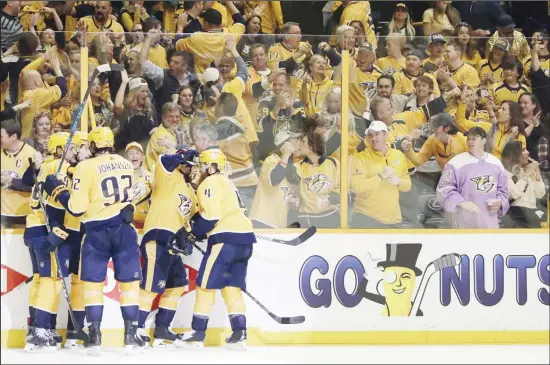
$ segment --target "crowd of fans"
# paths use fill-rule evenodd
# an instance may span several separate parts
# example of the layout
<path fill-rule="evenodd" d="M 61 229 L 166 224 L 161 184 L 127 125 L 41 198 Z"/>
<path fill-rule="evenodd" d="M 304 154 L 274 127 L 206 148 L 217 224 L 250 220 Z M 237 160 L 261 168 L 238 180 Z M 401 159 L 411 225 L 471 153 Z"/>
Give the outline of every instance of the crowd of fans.
<path fill-rule="evenodd" d="M 122 64 L 126 72 L 107 72 L 89 81 L 90 97 L 84 109 L 90 130 L 93 126 L 110 126 L 115 136 L 115 149 L 133 163 L 138 177 L 136 226 L 144 222 L 151 188 L 150 174 L 160 154 L 192 147 L 200 151 L 217 144 L 228 157 L 227 172 L 237 188 L 249 216 L 257 228 L 284 228 L 296 221 L 303 226 L 340 227 L 340 193 L 349 196 L 349 225 L 355 228 L 499 228 L 537 228 L 546 223 L 550 165 L 548 156 L 550 103 L 550 66 L 548 24 L 539 24 L 533 34 L 524 34 L 496 1 L 471 2 L 469 9 L 460 11 L 449 1 L 437 1 L 415 22 L 406 3 L 397 3 L 389 22 L 373 21 L 376 1 L 329 1 L 324 8 L 331 14 L 320 28 L 328 30 L 325 35 L 302 36 L 300 23 L 290 22 L 279 1 L 4 1 L 0 15 L 2 60 L 0 66 L 1 100 L 2 226 L 24 225 L 26 208 L 14 206 L 28 203 L 31 189 L 22 182 L 27 162 L 10 163 L 26 145 L 33 147 L 35 163 L 48 157 L 48 138 L 53 132 L 68 131 L 81 106 L 81 80 L 88 78 L 99 64 Z M 340 157 L 342 88 L 349 88 L 348 117 L 349 187 L 340 186 Z M 487 195 L 482 203 L 472 196 L 458 176 L 463 174 Z M 349 84 L 341 85 L 343 51 L 350 51 Z M 466 152 L 487 164 L 472 177 Z M 87 63 L 89 75 L 80 75 L 81 63 Z M 81 59 L 83 48 L 87 48 L 88 59 Z M 491 178 L 493 169 L 500 178 Z"/>

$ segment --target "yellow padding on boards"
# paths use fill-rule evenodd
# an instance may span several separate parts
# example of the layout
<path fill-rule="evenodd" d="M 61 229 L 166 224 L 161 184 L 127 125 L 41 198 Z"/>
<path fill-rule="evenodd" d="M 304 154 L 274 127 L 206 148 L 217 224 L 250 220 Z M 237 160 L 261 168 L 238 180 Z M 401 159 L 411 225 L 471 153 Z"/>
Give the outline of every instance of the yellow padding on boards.
<path fill-rule="evenodd" d="M 140 301 L 140 294 L 139 281 L 135 281 L 126 283 L 120 282 L 119 284 L 121 292 L 120 295 L 120 305 L 123 306 L 135 305 L 139 305 Z"/>
<path fill-rule="evenodd" d="M 227 287 L 223 289 L 222 288 L 221 292 L 227 308 L 228 314 L 244 314 L 246 309 L 243 298 L 241 288 L 235 287 Z"/>
<path fill-rule="evenodd" d="M 103 288 L 104 284 L 103 282 L 97 283 L 83 281 L 84 293 L 84 302 L 85 306 L 103 305 Z"/>
<path fill-rule="evenodd" d="M 84 311 L 85 307 L 84 306 L 84 282 L 80 279 L 79 275 L 71 274 L 71 288 L 70 297 L 71 303 L 73 307 L 73 310 L 78 311 Z"/>
<path fill-rule="evenodd" d="M 157 293 L 151 292 L 141 289 L 140 288 L 139 309 L 143 311 L 150 312 L 152 307 L 152 304 L 157 295 Z"/>
<path fill-rule="evenodd" d="M 40 278 L 39 274 L 33 274 L 33 279 L 31 283 L 31 285 L 29 289 L 29 295 L 28 299 L 29 305 L 34 307 L 36 303 L 37 295 L 40 282 Z"/>
<path fill-rule="evenodd" d="M 56 279 L 47 277 L 42 277 L 39 284 L 34 307 L 50 313 L 57 313 L 59 302 L 59 295 L 61 290 L 62 284 L 60 279 Z"/>
<path fill-rule="evenodd" d="M 194 308 L 194 313 L 203 315 L 208 316 L 210 315 L 213 306 L 215 302 L 215 296 L 216 292 L 212 289 L 204 289 L 197 286 L 196 289 L 196 300 Z"/>
<path fill-rule="evenodd" d="M 171 310 L 176 310 L 178 306 L 179 300 L 185 291 L 185 287 L 180 287 L 176 288 L 170 288 L 165 290 L 160 299 L 159 306 L 160 307 Z"/>

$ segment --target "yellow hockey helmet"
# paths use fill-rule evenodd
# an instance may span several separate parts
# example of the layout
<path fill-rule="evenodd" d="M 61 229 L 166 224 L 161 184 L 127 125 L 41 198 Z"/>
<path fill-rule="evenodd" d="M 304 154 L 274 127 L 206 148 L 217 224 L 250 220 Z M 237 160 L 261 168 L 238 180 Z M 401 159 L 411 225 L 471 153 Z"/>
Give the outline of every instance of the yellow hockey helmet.
<path fill-rule="evenodd" d="M 87 144 L 88 138 L 88 132 L 76 131 L 73 136 L 73 143 L 79 148 L 82 146 Z"/>
<path fill-rule="evenodd" d="M 218 167 L 218 170 L 222 171 L 225 169 L 227 161 L 225 155 L 220 148 L 210 148 L 201 152 L 199 156 L 199 161 L 202 167 L 205 165 L 210 166 L 215 163 Z"/>
<path fill-rule="evenodd" d="M 90 145 L 94 143 L 96 149 L 106 148 L 110 148 L 114 147 L 114 137 L 113 133 L 111 129 L 107 127 L 97 127 L 91 131 L 88 135 L 88 142 Z"/>
<path fill-rule="evenodd" d="M 49 137 L 48 144 L 48 153 L 52 155 L 55 155 L 58 147 L 60 147 L 64 149 L 67 143 L 69 137 L 69 133 L 65 132 L 58 132 L 53 134 Z"/>

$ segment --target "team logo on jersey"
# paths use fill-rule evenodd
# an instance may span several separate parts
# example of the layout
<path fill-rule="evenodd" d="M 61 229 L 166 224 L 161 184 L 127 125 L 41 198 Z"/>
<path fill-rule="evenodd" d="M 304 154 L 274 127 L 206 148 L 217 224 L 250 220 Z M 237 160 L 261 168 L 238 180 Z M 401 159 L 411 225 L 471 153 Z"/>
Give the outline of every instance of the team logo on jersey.
<path fill-rule="evenodd" d="M 370 99 L 372 99 L 375 95 L 377 90 L 377 86 L 376 82 L 362 82 L 358 84 L 363 88 L 365 96 Z"/>
<path fill-rule="evenodd" d="M 158 288 L 162 289 L 165 288 L 166 284 L 166 281 L 164 280 L 159 280 L 157 284 Z"/>
<path fill-rule="evenodd" d="M 332 182 L 327 175 L 323 174 L 315 174 L 309 177 L 308 177 L 303 180 L 309 190 L 317 193 L 328 190 L 332 186 Z"/>
<path fill-rule="evenodd" d="M 299 197 L 298 199 L 294 194 L 294 187 L 281 187 L 281 189 L 284 193 L 284 201 L 288 203 L 295 203 L 299 201 Z"/>
<path fill-rule="evenodd" d="M 19 179 L 20 177 L 17 172 L 8 170 L 5 170 L 1 172 L 1 176 L 2 186 L 7 185 L 9 184 L 7 182 L 10 181 L 10 182 L 15 179 Z M 6 181 L 6 184 L 3 183 L 5 183 Z"/>
<path fill-rule="evenodd" d="M 191 199 L 186 196 L 182 194 L 178 194 L 178 196 L 180 199 L 179 209 L 184 216 L 185 216 L 189 215 L 191 211 L 192 203 Z"/>
<path fill-rule="evenodd" d="M 474 182 L 476 185 L 478 191 L 481 191 L 486 194 L 492 191 L 496 186 L 496 178 L 492 175 L 482 175 L 484 176 L 479 176 L 471 178 L 470 181 Z"/>

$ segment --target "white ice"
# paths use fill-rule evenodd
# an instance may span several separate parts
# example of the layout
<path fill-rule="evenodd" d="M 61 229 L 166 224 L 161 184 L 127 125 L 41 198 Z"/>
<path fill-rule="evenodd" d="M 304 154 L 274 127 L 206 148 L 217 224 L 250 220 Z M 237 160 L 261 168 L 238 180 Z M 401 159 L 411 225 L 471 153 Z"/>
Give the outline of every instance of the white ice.
<path fill-rule="evenodd" d="M 389 364 L 522 364 L 549 364 L 550 352 L 548 345 L 476 345 L 464 346 L 460 345 L 444 346 L 435 345 L 429 346 L 388 346 L 279 346 L 251 347 L 246 351 L 238 352 L 216 347 L 209 347 L 202 349 L 148 349 L 140 356 L 126 356 L 120 348 L 105 348 L 99 357 L 91 357 L 80 351 L 62 349 L 50 354 L 29 354 L 20 349 L 1 349 L 1 364 L 88 364 L 109 363 L 132 364 L 170 363 L 177 364 L 284 364 Z"/>

